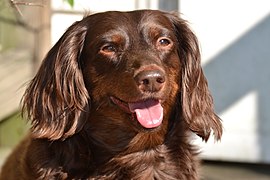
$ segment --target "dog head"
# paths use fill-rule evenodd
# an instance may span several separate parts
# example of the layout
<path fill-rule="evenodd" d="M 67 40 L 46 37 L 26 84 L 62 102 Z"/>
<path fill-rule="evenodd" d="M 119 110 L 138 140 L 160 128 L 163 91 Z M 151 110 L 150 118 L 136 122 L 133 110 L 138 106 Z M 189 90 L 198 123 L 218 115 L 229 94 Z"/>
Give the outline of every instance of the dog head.
<path fill-rule="evenodd" d="M 53 140 L 66 138 L 81 130 L 86 123 L 93 124 L 98 128 L 103 128 L 106 120 L 106 126 L 117 127 L 116 125 L 136 131 L 146 131 L 168 126 L 171 121 L 185 121 L 189 129 L 207 141 L 212 129 L 216 138 L 220 138 L 222 131 L 220 121 L 213 109 L 213 101 L 208 89 L 207 83 L 200 64 L 200 53 L 196 36 L 192 32 L 185 21 L 178 17 L 169 13 L 152 10 L 142 10 L 129 12 L 110 12 L 100 13 L 88 16 L 72 25 L 49 52 L 42 64 L 37 74 L 31 82 L 24 96 L 23 107 L 32 123 L 32 130 L 36 137 L 47 138 Z M 174 111 L 178 111 L 178 117 L 171 117 Z"/>

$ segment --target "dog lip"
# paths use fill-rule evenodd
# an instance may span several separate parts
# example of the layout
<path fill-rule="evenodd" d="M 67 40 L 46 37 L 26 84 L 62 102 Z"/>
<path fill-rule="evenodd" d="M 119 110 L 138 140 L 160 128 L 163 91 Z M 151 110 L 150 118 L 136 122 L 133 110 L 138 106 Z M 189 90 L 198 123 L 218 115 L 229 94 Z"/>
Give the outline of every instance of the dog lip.
<path fill-rule="evenodd" d="M 129 106 L 129 104 L 127 103 L 135 103 L 145 101 L 151 99 L 155 99 L 159 101 L 161 104 L 162 102 L 162 100 L 157 98 L 152 98 L 137 100 L 136 101 L 126 102 L 116 97 L 112 96 L 110 96 L 110 98 L 113 104 L 117 105 L 119 108 L 130 114 L 132 114 L 135 112 L 131 112 Z"/>
<path fill-rule="evenodd" d="M 113 104 L 117 106 L 117 108 L 130 115 L 131 117 L 132 122 L 134 122 L 134 124 L 132 123 L 136 129 L 140 132 L 150 132 L 158 130 L 160 127 L 162 122 L 163 121 L 159 119 L 158 122 L 156 119 L 154 122 L 152 118 L 152 124 L 147 124 L 147 121 L 150 122 L 149 120 L 146 121 L 141 118 L 138 119 L 138 115 L 136 114 L 139 112 L 132 111 L 130 108 L 130 104 L 142 103 L 143 104 L 147 101 L 157 101 L 161 104 L 163 101 L 163 99 L 159 98 L 155 98 L 151 97 L 145 98 L 139 100 L 128 102 L 126 102 L 116 97 L 112 96 L 110 96 L 110 99 Z"/>
<path fill-rule="evenodd" d="M 111 101 L 121 109 L 130 114 L 132 114 L 132 113 L 129 108 L 128 103 L 122 100 L 121 100 L 118 98 L 111 96 L 110 97 Z"/>

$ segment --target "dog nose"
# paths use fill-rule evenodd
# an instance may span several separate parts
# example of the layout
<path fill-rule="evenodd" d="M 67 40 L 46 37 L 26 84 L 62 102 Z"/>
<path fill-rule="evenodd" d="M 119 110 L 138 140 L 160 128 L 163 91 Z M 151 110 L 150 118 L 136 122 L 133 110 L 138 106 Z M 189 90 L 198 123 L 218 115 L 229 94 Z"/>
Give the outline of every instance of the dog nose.
<path fill-rule="evenodd" d="M 140 90 L 144 92 L 156 92 L 160 90 L 161 90 L 164 85 L 165 81 L 165 77 L 164 73 L 159 70 L 151 70 L 149 71 L 143 71 L 138 74 L 135 76 L 135 80 Z"/>

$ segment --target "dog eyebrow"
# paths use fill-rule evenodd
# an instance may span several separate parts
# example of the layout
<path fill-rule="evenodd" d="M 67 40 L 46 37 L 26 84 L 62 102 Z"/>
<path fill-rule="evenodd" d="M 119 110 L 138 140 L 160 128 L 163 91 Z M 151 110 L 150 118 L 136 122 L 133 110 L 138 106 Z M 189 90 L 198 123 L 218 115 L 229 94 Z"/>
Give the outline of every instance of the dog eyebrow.
<path fill-rule="evenodd" d="M 173 31 L 168 28 L 158 24 L 150 23 L 144 23 L 146 24 L 142 25 L 141 32 L 144 32 L 142 33 L 145 38 L 150 37 L 157 38 L 163 36 L 171 38 L 174 36 Z"/>
<path fill-rule="evenodd" d="M 113 29 L 108 31 L 103 34 L 102 34 L 98 37 L 96 37 L 102 41 L 102 42 L 106 42 L 119 43 L 128 42 L 129 40 L 129 36 L 126 31 L 120 28 L 116 29 Z"/>

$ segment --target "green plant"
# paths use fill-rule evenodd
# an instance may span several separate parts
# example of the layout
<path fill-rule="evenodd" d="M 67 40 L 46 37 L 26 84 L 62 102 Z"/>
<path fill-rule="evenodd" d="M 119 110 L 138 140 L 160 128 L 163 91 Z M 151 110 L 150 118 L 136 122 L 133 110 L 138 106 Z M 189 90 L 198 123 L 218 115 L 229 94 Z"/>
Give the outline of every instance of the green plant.
<path fill-rule="evenodd" d="M 74 7 L 74 0 L 62 0 L 67 3 L 72 7 Z"/>

